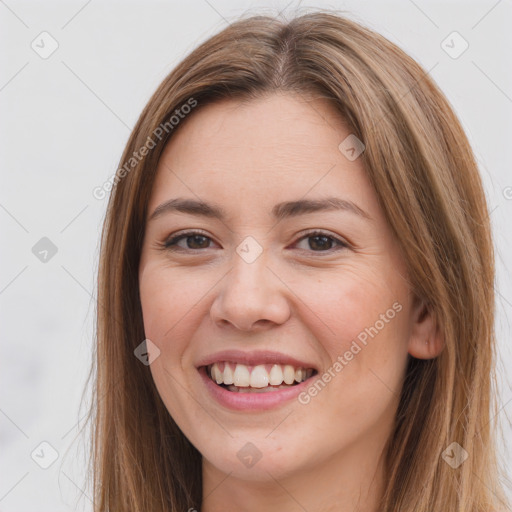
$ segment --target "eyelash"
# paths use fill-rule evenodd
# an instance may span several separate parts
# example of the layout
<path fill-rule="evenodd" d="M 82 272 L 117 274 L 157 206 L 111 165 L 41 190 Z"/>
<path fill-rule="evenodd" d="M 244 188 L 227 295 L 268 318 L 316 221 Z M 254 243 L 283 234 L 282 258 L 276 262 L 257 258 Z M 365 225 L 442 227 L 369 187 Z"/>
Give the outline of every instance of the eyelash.
<path fill-rule="evenodd" d="M 192 252 L 206 250 L 204 249 L 184 249 L 175 245 L 181 240 L 195 235 L 199 235 L 203 237 L 212 240 L 209 236 L 203 232 L 197 230 L 193 231 L 187 231 L 171 237 L 164 241 L 157 244 L 159 248 L 165 251 L 175 251 Z M 350 248 L 350 245 L 345 241 L 326 232 L 318 230 L 311 230 L 301 235 L 301 236 L 295 243 L 304 240 L 302 239 L 312 238 L 316 236 L 323 236 L 335 242 L 338 247 L 329 249 L 325 251 L 304 250 L 308 252 L 317 253 L 331 253 L 340 250 Z"/>

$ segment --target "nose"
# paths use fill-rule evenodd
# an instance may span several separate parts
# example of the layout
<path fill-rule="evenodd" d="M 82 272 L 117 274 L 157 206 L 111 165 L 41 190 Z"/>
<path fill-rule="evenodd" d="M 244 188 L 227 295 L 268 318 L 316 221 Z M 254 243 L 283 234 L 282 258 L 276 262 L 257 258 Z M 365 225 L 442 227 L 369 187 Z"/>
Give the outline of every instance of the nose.
<path fill-rule="evenodd" d="M 248 263 L 235 252 L 232 268 L 219 283 L 220 289 L 211 306 L 210 314 L 214 323 L 222 328 L 230 327 L 245 331 L 261 331 L 286 322 L 290 316 L 290 308 L 286 294 L 287 287 L 283 282 L 267 265 L 265 253 L 261 254 L 255 261 Z"/>

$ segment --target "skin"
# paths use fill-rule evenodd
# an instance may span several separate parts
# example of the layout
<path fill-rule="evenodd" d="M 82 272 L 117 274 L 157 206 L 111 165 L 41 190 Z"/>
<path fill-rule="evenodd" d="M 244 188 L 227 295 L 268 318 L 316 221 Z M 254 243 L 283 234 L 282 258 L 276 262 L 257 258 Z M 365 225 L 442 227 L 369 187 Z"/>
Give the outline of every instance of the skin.
<path fill-rule="evenodd" d="M 148 209 L 150 215 L 159 204 L 176 197 L 200 199 L 221 205 L 229 214 L 224 221 L 172 211 L 147 222 L 139 271 L 140 294 L 146 335 L 161 351 L 150 367 L 156 386 L 171 416 L 203 457 L 203 511 L 377 511 L 385 479 L 382 454 L 391 432 L 408 355 L 420 358 L 436 357 L 443 347 L 430 314 L 411 291 L 400 249 L 377 201 L 377 197 L 365 173 L 362 157 L 350 162 L 337 147 L 351 132 L 326 101 L 288 94 L 274 94 L 248 102 L 225 100 L 199 109 L 182 124 L 162 154 Z M 195 367 L 200 358 L 224 349 L 275 350 L 312 363 L 321 370 L 327 370 L 365 328 L 373 325 L 395 302 L 403 307 L 307 405 L 294 400 L 270 411 L 231 411 L 211 400 Z M 277 221 L 270 216 L 273 205 L 286 200 L 318 199 L 333 195 L 353 202 L 370 216 L 370 220 L 349 211 L 321 211 Z M 249 265 L 235 250 L 248 235 L 254 237 L 264 251 Z M 179 243 L 181 251 L 161 248 L 170 235 L 184 230 L 201 230 L 206 239 L 183 238 Z M 250 468 L 243 466 L 236 454 L 247 442 L 255 444 L 262 458 Z M 305 237 L 305 230 L 320 229 L 327 235 L 350 243 L 348 248 L 334 242 L 322 245 L 313 237 Z"/>

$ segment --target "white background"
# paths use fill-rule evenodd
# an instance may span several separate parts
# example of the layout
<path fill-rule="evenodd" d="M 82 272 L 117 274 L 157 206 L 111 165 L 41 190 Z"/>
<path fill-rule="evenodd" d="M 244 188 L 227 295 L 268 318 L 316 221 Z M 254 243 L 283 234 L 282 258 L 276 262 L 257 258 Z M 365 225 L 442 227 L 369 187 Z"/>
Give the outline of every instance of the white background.
<path fill-rule="evenodd" d="M 107 200 L 96 200 L 91 193 L 114 173 L 131 129 L 153 91 L 172 68 L 191 50 L 244 12 L 276 14 L 283 9 L 288 18 L 297 10 L 298 2 L 199 0 L 181 2 L 80 0 L 63 2 L 27 2 L 7 0 L 0 2 L 0 130 L 0 165 L 2 180 L 0 191 L 1 260 L 0 273 L 1 356 L 0 397 L 0 508 L 1 512 L 91 510 L 90 491 L 84 487 L 86 442 L 75 438 L 86 407 L 79 407 L 90 363 L 95 309 L 94 301 L 100 230 Z M 506 0 L 456 1 L 375 1 L 313 2 L 300 7 L 300 14 L 313 7 L 335 8 L 385 35 L 419 61 L 444 91 L 459 116 L 478 157 L 489 203 L 496 244 L 499 365 L 502 385 L 499 417 L 506 441 L 501 450 L 512 447 L 512 431 L 507 417 L 512 412 L 510 326 L 512 300 L 510 219 L 512 214 L 512 170 L 511 2 Z M 35 463 L 30 454 L 45 440 L 58 452 L 58 459 L 46 471 Z M 440 45 L 451 32 L 458 31 L 470 46 L 458 59 L 451 58 Z M 45 60 L 30 47 L 43 30 L 58 42 L 58 49 Z M 50 238 L 58 252 L 44 264 L 32 253 L 32 248 L 43 237 Z M 43 448 L 46 459 L 51 450 Z"/>

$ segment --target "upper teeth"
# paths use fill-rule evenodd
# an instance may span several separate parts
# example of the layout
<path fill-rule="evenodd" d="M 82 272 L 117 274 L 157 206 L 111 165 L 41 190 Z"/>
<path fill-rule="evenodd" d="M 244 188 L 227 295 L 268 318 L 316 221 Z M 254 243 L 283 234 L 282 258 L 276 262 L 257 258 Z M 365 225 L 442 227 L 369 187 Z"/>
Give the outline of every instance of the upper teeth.
<path fill-rule="evenodd" d="M 278 386 L 284 383 L 290 385 L 296 382 L 300 383 L 310 377 L 313 373 L 314 369 L 296 368 L 290 365 L 282 365 L 278 364 L 268 365 L 247 366 L 239 363 L 222 362 L 212 364 L 209 368 L 208 374 L 217 384 L 234 385 L 240 387 L 246 387 L 263 388 L 269 385 Z"/>

